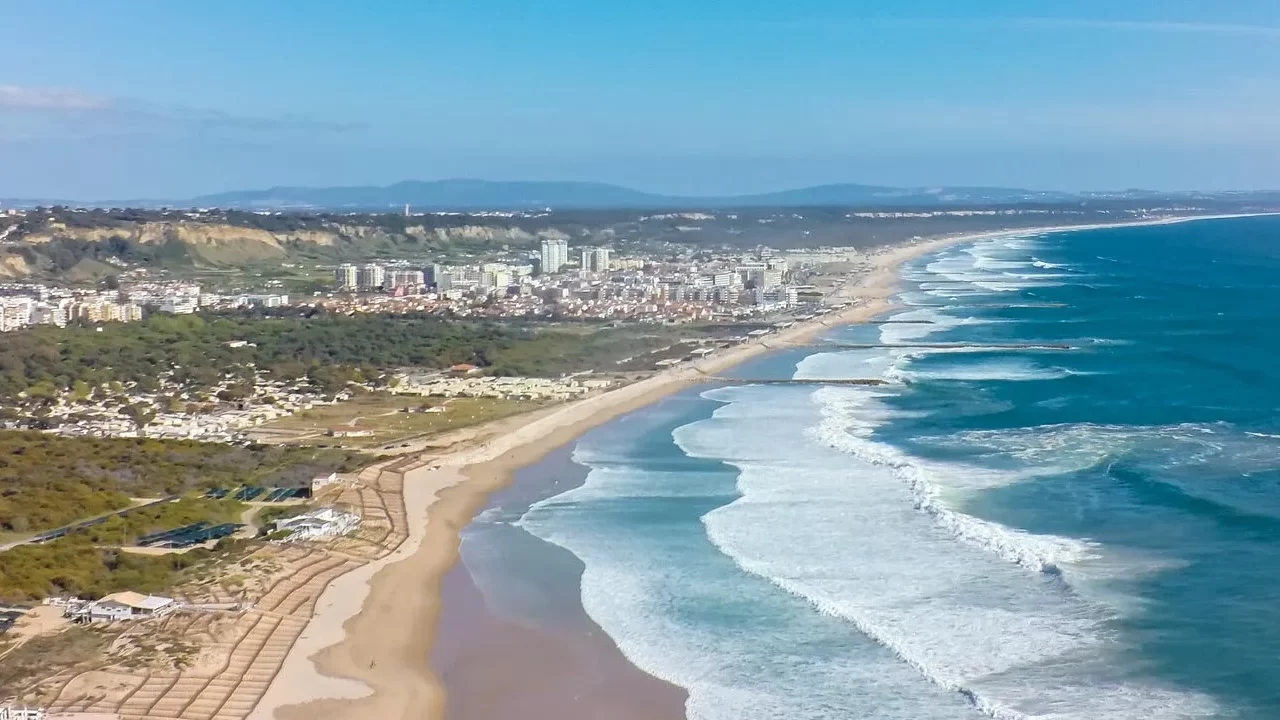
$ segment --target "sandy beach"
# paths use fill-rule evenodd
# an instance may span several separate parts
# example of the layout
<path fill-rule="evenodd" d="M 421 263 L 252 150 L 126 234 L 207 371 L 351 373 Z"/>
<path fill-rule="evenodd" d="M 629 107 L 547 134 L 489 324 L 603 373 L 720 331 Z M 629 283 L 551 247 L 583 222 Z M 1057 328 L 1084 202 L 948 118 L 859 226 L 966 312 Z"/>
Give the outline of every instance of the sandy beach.
<path fill-rule="evenodd" d="M 431 659 L 441 607 L 443 581 L 459 559 L 459 533 L 486 504 L 491 494 L 510 484 L 517 469 L 528 466 L 588 430 L 773 349 L 812 341 L 828 327 L 867 321 L 889 309 L 901 263 L 956 243 L 1003 235 L 1090 229 L 1100 226 L 1068 226 L 945 237 L 885 249 L 868 256 L 872 269 L 839 287 L 833 300 L 851 303 L 844 308 L 771 334 L 763 340 L 743 344 L 623 387 L 582 400 L 494 423 L 469 445 L 405 473 L 404 494 L 410 537 L 394 552 L 335 580 L 321 595 L 311 622 L 285 659 L 282 668 L 250 717 L 259 720 L 342 720 L 362 718 L 443 718 L 446 699 L 443 685 L 433 673 Z M 1173 218 L 1128 225 L 1186 221 L 1194 218 Z M 464 587 L 452 590 L 454 599 L 469 591 Z"/>
<path fill-rule="evenodd" d="M 568 550 L 538 538 L 512 524 L 534 504 L 584 484 L 589 470 L 572 459 L 578 437 L 535 463 L 518 470 L 511 485 L 491 495 L 485 509 L 462 531 L 461 558 L 443 578 L 440 617 L 429 664 L 447 690 L 447 720 L 490 720 L 494 718 L 526 718 L 533 720 L 607 717 L 616 720 L 676 720 L 684 718 L 688 693 L 682 688 L 654 677 L 632 664 L 609 635 L 587 614 L 582 602 L 583 562 Z"/>

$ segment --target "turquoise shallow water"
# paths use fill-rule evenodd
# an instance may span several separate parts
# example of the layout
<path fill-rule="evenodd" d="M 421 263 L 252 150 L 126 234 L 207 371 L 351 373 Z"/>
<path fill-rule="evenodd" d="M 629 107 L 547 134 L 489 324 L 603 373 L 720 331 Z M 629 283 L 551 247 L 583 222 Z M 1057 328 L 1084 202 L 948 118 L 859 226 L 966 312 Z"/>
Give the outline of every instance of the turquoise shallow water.
<path fill-rule="evenodd" d="M 905 270 L 899 321 L 833 331 L 846 341 L 1066 344 L 1072 350 L 866 350 L 778 354 L 739 369 L 741 377 L 882 377 L 892 382 L 882 387 L 734 385 L 685 393 L 604 426 L 579 441 L 574 459 L 590 470 L 583 486 L 537 503 L 515 524 L 570 551 L 583 562 L 582 598 L 585 609 L 637 666 L 689 689 L 692 718 L 1280 718 L 1280 573 L 1280 363 L 1280 219 L 1252 218 L 992 239 L 924 258 Z"/>

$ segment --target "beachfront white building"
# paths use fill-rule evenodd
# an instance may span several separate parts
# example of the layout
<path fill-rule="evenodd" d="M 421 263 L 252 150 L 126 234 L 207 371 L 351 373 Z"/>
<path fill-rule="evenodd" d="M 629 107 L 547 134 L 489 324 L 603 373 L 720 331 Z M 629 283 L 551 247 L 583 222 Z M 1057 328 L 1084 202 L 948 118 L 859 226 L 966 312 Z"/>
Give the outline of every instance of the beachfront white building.
<path fill-rule="evenodd" d="M 6 705 L 0 705 L 0 720 L 46 720 L 46 710 L 42 708 L 24 706 Z"/>
<path fill-rule="evenodd" d="M 87 622 L 130 620 L 164 616 L 176 609 L 177 605 L 173 599 L 164 597 L 147 595 L 130 591 L 124 591 L 105 596 L 97 601 L 81 604 L 68 604 L 66 615 L 78 621 Z"/>
<path fill-rule="evenodd" d="M 359 526 L 361 519 L 358 514 L 341 511 L 332 507 L 326 507 L 307 513 L 279 520 L 275 524 L 275 531 L 286 531 L 291 533 L 281 540 L 288 542 L 342 536 L 354 531 Z"/>

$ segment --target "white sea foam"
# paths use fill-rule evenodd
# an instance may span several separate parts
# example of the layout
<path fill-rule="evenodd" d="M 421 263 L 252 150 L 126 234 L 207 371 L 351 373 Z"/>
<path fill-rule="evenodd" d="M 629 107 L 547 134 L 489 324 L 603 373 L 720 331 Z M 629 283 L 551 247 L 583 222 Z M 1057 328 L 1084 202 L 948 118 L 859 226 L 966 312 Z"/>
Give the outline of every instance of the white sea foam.
<path fill-rule="evenodd" d="M 1028 465 L 1041 464 L 1055 459 L 1076 466 L 1085 467 L 1127 455 L 1136 459 L 1181 464 L 1212 464 L 1216 467 L 1229 467 L 1230 471 L 1243 473 L 1280 467 L 1280 437 L 1250 432 L 1237 432 L 1225 424 L 1186 424 L 1154 426 L 1115 425 L 1087 423 L 1072 423 L 1019 429 L 962 431 L 923 440 L 941 447 L 953 447 L 987 452 L 1011 458 Z"/>
<path fill-rule="evenodd" d="M 1039 287 L 1052 287 L 1062 284 L 1057 280 L 1067 275 L 1063 273 L 1048 273 L 1036 272 L 1032 269 L 1055 269 L 1052 265 L 1037 261 L 1028 253 L 1040 242 L 1037 238 L 1029 236 L 1011 239 L 999 238 L 976 242 L 970 245 L 945 251 L 906 277 L 922 284 L 920 289 L 939 296 L 960 296 L 971 292 L 1008 293 Z M 942 285 L 936 284 L 939 280 L 945 281 Z"/>
<path fill-rule="evenodd" d="M 805 357 L 798 364 L 794 375 L 795 379 L 840 379 L 881 378 L 891 371 L 896 357 L 894 353 L 878 349 L 855 349 L 832 352 L 816 353 Z"/>
<path fill-rule="evenodd" d="M 1060 379 L 1081 373 L 1066 368 L 1040 365 L 1030 359 L 1021 357 L 998 357 L 978 363 L 955 364 L 933 367 L 927 370 L 913 370 L 897 367 L 887 370 L 885 378 L 900 382 L 910 382 L 932 380 L 974 381 L 1028 381 Z M 908 361 L 921 354 L 903 356 Z"/>
<path fill-rule="evenodd" d="M 994 380 L 1019 381 L 1058 379 L 1082 373 L 1068 368 L 1042 365 L 1030 358 L 1016 357 L 1002 357 L 979 363 L 969 362 L 934 366 L 927 370 L 912 369 L 912 365 L 922 357 L 936 355 L 1008 352 L 1006 348 L 975 346 L 949 348 L 913 348 L 909 350 L 880 350 L 862 360 L 866 369 L 880 369 L 879 376 L 893 382 L 907 382 L 927 380 L 952 380 L 971 381 Z M 880 342 L 889 345 L 906 345 L 926 341 L 931 335 L 964 326 L 1011 322 L 1006 319 L 991 319 L 973 316 L 957 317 L 950 312 L 966 311 L 964 306 L 920 307 L 896 314 L 879 326 Z M 811 372 L 808 359 L 800 364 L 797 378 L 843 377 L 838 366 L 849 361 L 845 355 L 835 354 L 822 372 Z M 864 370 L 857 377 L 875 377 Z"/>
<path fill-rule="evenodd" d="M 733 486 L 732 469 L 680 469 L 680 462 L 658 462 L 661 472 L 640 466 L 626 447 L 628 438 L 596 437 L 580 442 L 577 459 L 593 465 L 583 486 L 535 505 L 518 524 L 538 536 L 568 548 L 583 561 L 583 607 L 637 667 L 690 690 L 686 711 L 690 720 L 829 720 L 834 717 L 873 717 L 883 720 L 954 720 L 974 716 L 965 699 L 924 682 L 920 675 L 869 639 L 847 632 L 759 578 L 744 573 L 706 541 L 703 526 L 692 518 L 682 524 L 664 522 L 672 513 L 654 510 L 669 505 L 660 495 L 638 497 L 637 487 L 683 488 L 684 495 L 713 495 Z M 775 404 L 775 418 L 798 422 L 807 410 L 806 390 L 772 387 L 773 396 L 798 400 Z M 749 418 L 749 408 L 724 406 L 723 416 Z"/>
<path fill-rule="evenodd" d="M 1187 496 L 1208 501 L 1240 513 L 1280 518 L 1274 483 L 1265 476 L 1280 469 L 1280 437 L 1257 432 L 1242 432 L 1224 424 L 1186 424 L 1159 426 L 1138 426 L 1079 423 L 993 431 L 965 431 L 920 440 L 941 449 L 951 448 L 1006 458 L 1026 466 L 1045 466 L 1052 463 L 1059 473 L 1118 462 L 1141 471 L 1146 482 L 1171 486 Z M 1213 477 L 1231 478 L 1230 482 L 1215 481 Z"/>
<path fill-rule="evenodd" d="M 888 469 L 911 490 L 915 506 L 931 515 L 937 523 L 957 537 L 1020 566 L 1039 572 L 1059 572 L 1064 564 L 1078 562 L 1096 556 L 1096 550 L 1088 543 L 1059 537 L 1033 534 L 983 520 L 952 510 L 943 499 L 948 491 L 985 489 L 1015 482 L 1027 476 L 956 465 L 941 468 L 909 455 L 888 444 L 874 441 L 870 437 L 886 412 L 874 392 L 859 388 L 833 387 L 818 389 L 813 396 L 821 407 L 822 421 L 810 431 L 821 443 L 852 455 L 867 464 Z M 950 485 L 942 485 L 934 478 L 952 478 Z"/>
<path fill-rule="evenodd" d="M 994 271 L 1023 270 L 1033 266 L 1030 262 L 1024 261 L 1000 260 L 989 256 L 975 255 L 974 267 L 978 269 Z"/>
<path fill-rule="evenodd" d="M 1048 269 L 1058 269 L 1067 267 L 1066 265 L 1053 263 L 1045 261 L 1036 258 L 1032 260 L 1032 265 L 1039 268 Z"/>
<path fill-rule="evenodd" d="M 1170 689 L 1126 664 L 1110 621 L 1139 607 L 1124 596 L 1096 603 L 1103 593 L 1079 593 L 1076 580 L 1143 571 L 1132 559 L 1082 540 L 1029 533 L 962 513 L 966 499 L 978 492 L 1097 461 L 1087 453 L 1026 457 L 1017 471 L 923 460 L 877 439 L 875 430 L 895 417 L 880 388 L 763 386 L 716 388 L 703 396 L 724 403 L 711 418 L 676 429 L 673 439 L 691 457 L 720 460 L 736 468 L 739 497 L 704 515 L 705 538 L 695 538 L 652 521 L 627 522 L 626 509 L 669 498 L 719 497 L 707 484 L 708 472 L 642 470 L 598 442 L 577 458 L 593 468 L 583 487 L 537 505 L 520 523 L 540 536 L 567 547 L 584 561 L 583 606 L 640 668 L 688 689 L 690 720 L 827 720 L 838 717 L 873 717 L 879 720 L 955 720 L 981 713 L 1007 720 L 1190 720 L 1214 716 L 1218 708 L 1206 695 Z M 921 324 L 893 323 L 880 326 L 883 342 L 910 342 L 965 322 L 962 308 L 938 308 L 932 299 L 996 292 L 977 283 L 1025 286 L 1043 279 L 1010 277 L 1009 257 L 1036 247 L 1036 238 L 1003 238 L 991 245 L 987 268 L 977 268 L 967 252 L 920 263 L 910 277 L 944 281 L 913 296 Z M 904 371 L 925 352 L 990 352 L 982 347 L 919 351 L 852 351 L 817 353 L 800 362 L 796 377 L 874 377 Z M 708 539 L 736 566 L 794 595 L 881 645 L 879 654 L 815 621 L 697 552 L 697 540 Z"/>
<path fill-rule="evenodd" d="M 889 649 L 932 682 L 965 695 L 977 708 L 995 718 L 1199 718 L 1213 711 L 1206 697 L 1168 690 L 1155 684 L 1107 677 L 1108 651 L 1115 641 L 1106 628 L 1112 611 L 1076 598 L 1057 577 L 1024 570 L 1082 560 L 1090 555 L 1087 543 L 1035 535 L 965 516 L 947 507 L 932 476 L 948 474 L 951 487 L 992 485 L 1016 480 L 1015 476 L 965 467 L 924 465 L 862 435 L 890 413 L 873 391 L 827 387 L 816 393 L 815 424 L 796 424 L 795 395 L 779 396 L 776 388 L 721 388 L 707 395 L 727 404 L 711 419 L 677 429 L 674 437 L 688 455 L 725 460 L 738 468 L 741 499 L 704 517 L 709 538 L 740 566 L 813 603 L 822 612 L 844 619 Z"/>
<path fill-rule="evenodd" d="M 908 344 L 926 337 L 932 334 L 942 332 L 958 326 L 985 324 L 986 320 L 976 317 L 959 318 L 949 314 L 938 308 L 930 307 L 921 307 L 892 315 L 890 319 L 896 322 L 881 323 L 880 328 L 880 342 L 886 344 Z"/>

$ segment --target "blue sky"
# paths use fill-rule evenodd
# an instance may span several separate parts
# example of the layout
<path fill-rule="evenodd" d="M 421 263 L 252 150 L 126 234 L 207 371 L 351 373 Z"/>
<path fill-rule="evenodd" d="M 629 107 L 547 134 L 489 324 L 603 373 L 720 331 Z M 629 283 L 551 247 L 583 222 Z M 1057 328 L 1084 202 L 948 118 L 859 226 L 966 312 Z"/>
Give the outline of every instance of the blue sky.
<path fill-rule="evenodd" d="M 671 193 L 738 193 L 831 182 L 1010 185 L 1043 188 L 1280 188 L 1280 4 L 1272 0 L 1075 0 L 1071 2 L 948 0 L 739 2 L 555 0 L 220 2 L 0 0 L 5 61 L 0 64 L 0 196 L 93 199 L 171 197 L 284 184 L 374 184 L 448 177 L 597 180 Z"/>

